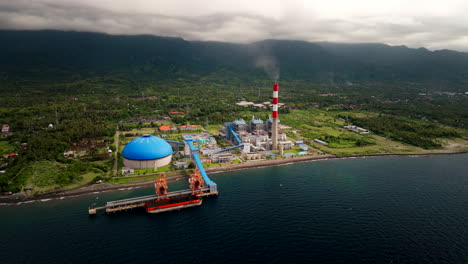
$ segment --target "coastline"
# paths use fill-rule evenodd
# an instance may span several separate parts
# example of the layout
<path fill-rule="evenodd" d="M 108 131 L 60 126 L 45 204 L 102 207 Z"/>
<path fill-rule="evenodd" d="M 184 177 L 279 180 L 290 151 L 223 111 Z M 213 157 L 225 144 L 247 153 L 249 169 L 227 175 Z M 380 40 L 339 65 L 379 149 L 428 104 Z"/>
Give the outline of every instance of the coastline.
<path fill-rule="evenodd" d="M 235 171 L 249 169 L 271 167 L 287 165 L 305 162 L 326 160 L 339 159 L 364 158 L 371 157 L 396 156 L 419 156 L 442 155 L 451 155 L 464 154 L 468 153 L 467 151 L 463 152 L 435 153 L 422 153 L 418 154 L 410 153 L 386 153 L 378 154 L 356 155 L 349 155 L 339 156 L 327 154 L 325 155 L 300 157 L 272 160 L 251 161 L 246 163 L 228 165 L 216 167 L 211 167 L 205 168 L 205 172 L 213 174 L 229 171 Z M 104 192 L 144 187 L 152 184 L 154 180 L 144 180 L 132 183 L 120 184 L 90 184 L 71 190 L 58 191 L 49 193 L 24 197 L 16 196 L 6 196 L 0 197 L 0 205 L 17 204 L 21 204 L 26 202 L 43 201 L 47 201 L 53 199 L 63 199 L 69 197 L 94 194 Z M 187 176 L 181 175 L 167 176 L 168 183 L 182 179 L 187 179 Z"/>
<path fill-rule="evenodd" d="M 278 160 L 262 161 L 255 161 L 248 163 L 228 165 L 224 166 L 204 168 L 207 173 L 218 173 L 228 171 L 232 171 L 256 168 L 270 167 L 286 165 L 305 162 L 325 160 L 338 159 L 343 159 L 364 158 L 371 157 L 404 156 L 421 156 L 444 155 L 453 155 L 464 154 L 468 153 L 468 151 L 463 152 L 458 152 L 436 153 L 422 153 L 418 154 L 402 153 L 394 153 L 396 154 L 388 153 L 375 154 L 357 155 L 348 155 L 338 156 L 329 154 L 318 156 L 314 156 L 298 157 Z"/>

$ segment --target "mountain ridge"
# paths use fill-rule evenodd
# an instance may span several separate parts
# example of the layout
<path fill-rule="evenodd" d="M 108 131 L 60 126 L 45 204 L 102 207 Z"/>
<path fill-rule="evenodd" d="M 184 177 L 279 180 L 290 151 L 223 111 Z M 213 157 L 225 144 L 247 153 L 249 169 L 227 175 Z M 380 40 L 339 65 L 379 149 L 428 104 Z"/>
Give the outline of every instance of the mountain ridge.
<path fill-rule="evenodd" d="M 312 42 L 297 40 L 283 40 L 269 39 L 245 44 L 213 41 L 188 41 L 178 37 L 165 37 L 149 35 L 112 35 L 103 33 L 47 30 L 0 30 L 0 71 L 14 79 L 23 78 L 40 80 L 40 78 L 67 79 L 71 76 L 89 77 L 94 76 L 123 75 L 130 78 L 176 78 L 196 75 L 202 76 L 226 70 L 243 78 L 268 78 L 259 65 L 258 60 L 265 57 L 272 58 L 271 67 L 279 66 L 281 73 L 281 79 L 298 80 L 308 80 L 320 82 L 345 82 L 432 82 L 436 81 L 460 83 L 468 78 L 468 53 L 449 50 L 430 51 L 424 48 L 409 48 L 405 46 L 392 46 L 381 43 L 352 43 Z"/>

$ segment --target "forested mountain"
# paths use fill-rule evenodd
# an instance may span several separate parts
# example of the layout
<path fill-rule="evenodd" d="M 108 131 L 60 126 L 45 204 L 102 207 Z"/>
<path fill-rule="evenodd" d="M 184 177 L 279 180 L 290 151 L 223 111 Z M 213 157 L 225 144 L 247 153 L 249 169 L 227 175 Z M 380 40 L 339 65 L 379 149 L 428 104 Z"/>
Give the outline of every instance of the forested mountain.
<path fill-rule="evenodd" d="M 239 44 L 215 42 L 187 41 L 180 38 L 173 38 L 144 35 L 134 36 L 119 36 L 96 33 L 52 31 L 0 31 L 0 80 L 32 79 L 73 80 L 90 77 L 117 75 L 128 78 L 166 78 L 202 76 L 222 72 L 231 72 L 242 78 L 267 77 L 261 67 L 273 68 L 277 65 L 283 80 L 310 80 L 320 82 L 366 81 L 371 82 L 441 82 L 460 83 L 468 78 L 468 54 L 449 50 L 429 51 L 423 48 L 413 49 L 402 46 L 391 46 L 383 44 L 362 44 L 314 43 L 300 41 L 268 40 L 247 44 Z"/>

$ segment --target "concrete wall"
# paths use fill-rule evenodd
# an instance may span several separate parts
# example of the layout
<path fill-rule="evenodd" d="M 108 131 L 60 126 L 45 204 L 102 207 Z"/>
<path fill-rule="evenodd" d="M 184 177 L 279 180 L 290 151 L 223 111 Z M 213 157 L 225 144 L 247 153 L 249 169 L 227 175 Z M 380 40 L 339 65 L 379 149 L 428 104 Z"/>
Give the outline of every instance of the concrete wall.
<path fill-rule="evenodd" d="M 160 159 L 150 160 L 134 160 L 124 159 L 123 161 L 124 167 L 126 167 L 134 169 L 145 169 L 156 168 L 164 166 L 170 163 L 172 159 L 172 154 L 168 156 Z"/>

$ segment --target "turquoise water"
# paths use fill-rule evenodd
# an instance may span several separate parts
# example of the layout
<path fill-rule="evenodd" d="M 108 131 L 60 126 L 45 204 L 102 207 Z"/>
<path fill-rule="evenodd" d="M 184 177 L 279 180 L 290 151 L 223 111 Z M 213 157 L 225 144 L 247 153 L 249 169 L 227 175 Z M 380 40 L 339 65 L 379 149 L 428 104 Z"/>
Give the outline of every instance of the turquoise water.
<path fill-rule="evenodd" d="M 108 200 L 151 194 L 152 187 L 95 194 L 63 199 L 0 207 L 0 263 L 7 263 L 245 263 L 468 263 L 468 154 L 418 157 L 381 157 L 323 161 L 215 174 L 211 175 L 221 192 L 218 198 L 205 198 L 202 206 L 179 211 L 152 215 L 137 210 L 113 215 L 87 216 L 87 207 L 92 203 L 103 204 Z M 178 182 L 172 189 L 180 188 L 183 182 Z"/>

